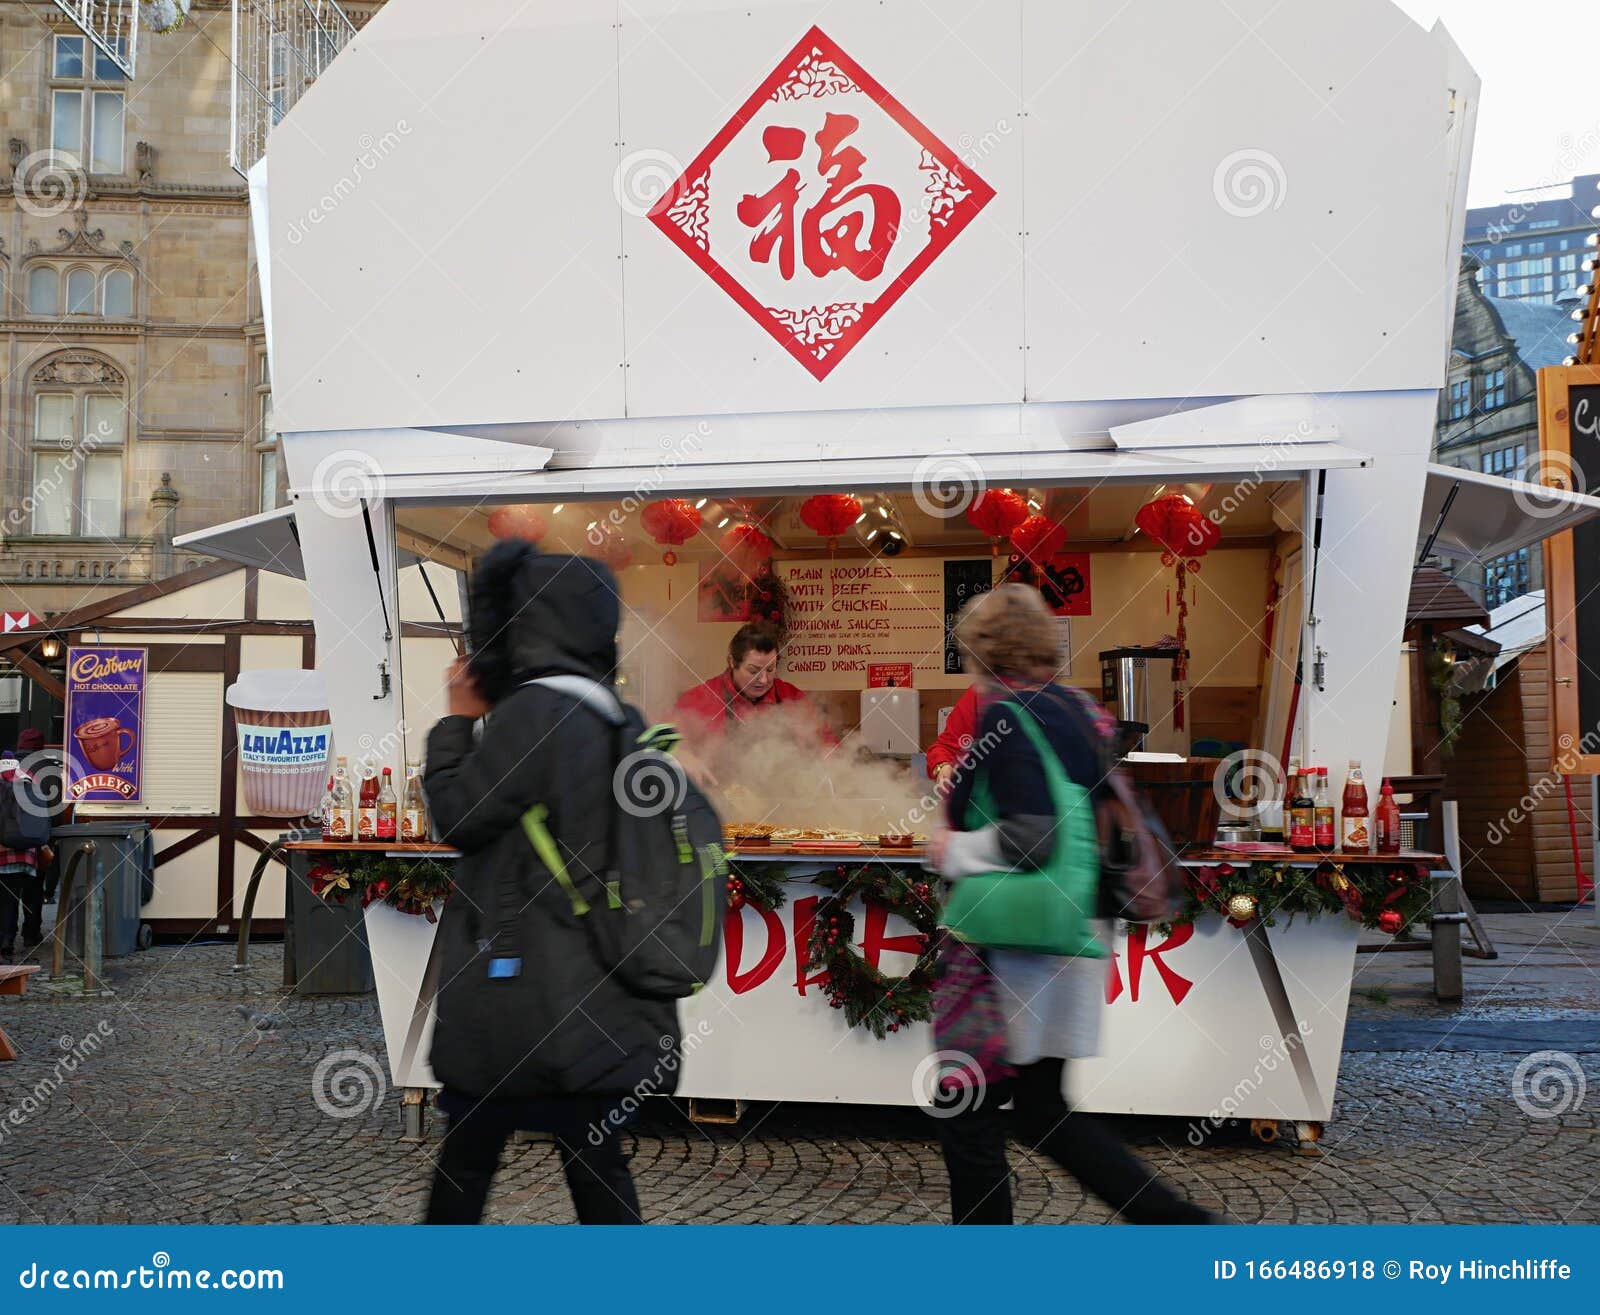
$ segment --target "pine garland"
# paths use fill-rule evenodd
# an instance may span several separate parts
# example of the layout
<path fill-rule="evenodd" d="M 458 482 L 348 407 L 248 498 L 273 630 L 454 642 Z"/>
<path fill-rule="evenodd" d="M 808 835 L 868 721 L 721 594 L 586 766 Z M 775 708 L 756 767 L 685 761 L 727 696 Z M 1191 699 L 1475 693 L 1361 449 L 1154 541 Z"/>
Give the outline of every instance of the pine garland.
<path fill-rule="evenodd" d="M 1220 913 L 1235 927 L 1242 928 L 1259 919 L 1269 926 L 1276 925 L 1277 916 L 1315 918 L 1324 913 L 1343 913 L 1367 928 L 1390 934 L 1399 934 L 1426 912 L 1432 899 L 1428 872 L 1414 864 L 1345 864 L 1329 859 L 1312 868 L 1261 862 L 1241 866 L 1225 863 L 1186 869 L 1186 899 L 1183 909 L 1163 929 L 1177 923 L 1192 922 L 1206 912 Z"/>
<path fill-rule="evenodd" d="M 348 851 L 318 862 L 308 873 L 313 892 L 330 904 L 343 905 L 351 895 L 358 897 L 363 909 L 376 902 L 383 902 L 405 913 L 435 921 L 434 902 L 448 899 L 455 886 L 450 871 L 437 857 L 391 858 L 382 853 Z"/>

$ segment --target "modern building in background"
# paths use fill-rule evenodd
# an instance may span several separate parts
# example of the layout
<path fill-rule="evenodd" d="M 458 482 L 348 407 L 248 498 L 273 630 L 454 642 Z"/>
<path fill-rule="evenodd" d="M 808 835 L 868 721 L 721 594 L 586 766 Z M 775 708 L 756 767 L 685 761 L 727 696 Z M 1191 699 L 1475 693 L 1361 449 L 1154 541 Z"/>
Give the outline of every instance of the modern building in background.
<path fill-rule="evenodd" d="M 1586 240 L 1596 229 L 1593 211 L 1600 202 L 1600 173 L 1573 177 L 1567 197 L 1468 209 L 1465 234 L 1465 250 L 1480 262 L 1479 282 L 1487 296 L 1553 305 L 1561 294 L 1588 280 L 1582 269 L 1584 259 L 1596 253 Z"/>
<path fill-rule="evenodd" d="M 1435 444 L 1436 462 L 1511 478 L 1536 480 L 1539 433 L 1536 374 L 1541 367 L 1561 364 L 1572 350 L 1566 339 L 1573 326 L 1569 311 L 1578 301 L 1570 295 L 1551 305 L 1536 299 L 1504 299 L 1485 295 L 1482 263 L 1469 251 L 1462 260 L 1447 387 L 1441 396 Z M 1525 549 L 1484 563 L 1444 563 L 1455 579 L 1489 610 L 1543 585 L 1541 554 L 1535 549 Z"/>

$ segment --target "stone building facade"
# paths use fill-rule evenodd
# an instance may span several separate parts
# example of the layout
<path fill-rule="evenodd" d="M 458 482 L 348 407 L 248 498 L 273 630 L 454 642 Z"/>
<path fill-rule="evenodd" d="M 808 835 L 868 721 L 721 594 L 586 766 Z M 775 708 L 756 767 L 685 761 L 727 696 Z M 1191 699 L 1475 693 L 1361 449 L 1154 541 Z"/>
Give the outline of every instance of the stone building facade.
<path fill-rule="evenodd" d="M 202 559 L 170 552 L 170 537 L 277 505 L 282 490 L 246 188 L 229 163 L 232 19 L 226 0 L 197 0 L 187 25 L 168 36 L 141 32 L 136 79 L 126 81 L 55 7 L 37 0 L 0 0 L 0 105 L 5 106 L 0 176 L 0 596 L 4 609 L 56 614 L 196 564 Z"/>
<path fill-rule="evenodd" d="M 1440 463 L 1517 479 L 1538 479 L 1539 426 L 1536 375 L 1541 367 L 1560 364 L 1572 349 L 1565 341 L 1572 325 L 1567 304 L 1546 305 L 1532 300 L 1500 299 L 1484 295 L 1478 258 L 1468 251 L 1462 261 L 1447 384 L 1441 395 L 1435 443 L 1435 459 Z M 1463 587 L 1490 609 L 1543 586 L 1541 553 L 1526 549 L 1489 563 L 1444 563 Z"/>

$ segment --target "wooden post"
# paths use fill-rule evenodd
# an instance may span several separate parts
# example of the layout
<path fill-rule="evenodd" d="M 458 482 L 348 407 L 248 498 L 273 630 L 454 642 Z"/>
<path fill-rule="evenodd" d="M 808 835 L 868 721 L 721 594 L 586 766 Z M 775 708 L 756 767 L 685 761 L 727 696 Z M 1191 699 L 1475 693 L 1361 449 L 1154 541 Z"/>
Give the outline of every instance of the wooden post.
<path fill-rule="evenodd" d="M 1446 871 L 1433 874 L 1434 910 L 1435 915 L 1431 929 L 1434 987 L 1435 997 L 1442 1001 L 1460 1001 L 1463 996 L 1462 942 L 1461 933 L 1461 854 L 1458 824 L 1458 802 L 1451 800 L 1442 805 L 1443 833 L 1443 851 L 1446 857 Z"/>

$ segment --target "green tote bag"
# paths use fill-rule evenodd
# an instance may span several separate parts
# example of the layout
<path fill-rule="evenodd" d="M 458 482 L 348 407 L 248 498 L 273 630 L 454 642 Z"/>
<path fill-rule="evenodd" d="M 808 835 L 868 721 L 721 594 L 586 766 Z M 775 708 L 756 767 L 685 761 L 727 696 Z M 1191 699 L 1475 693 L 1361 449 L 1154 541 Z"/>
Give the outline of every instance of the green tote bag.
<path fill-rule="evenodd" d="M 977 946 L 1050 955 L 1102 958 L 1107 954 L 1092 925 L 1099 882 L 1099 846 L 1093 804 L 1088 792 L 1071 780 L 1035 717 L 1019 704 L 1008 700 L 1003 706 L 1012 713 L 1040 757 L 1057 821 L 1053 853 L 1044 867 L 973 875 L 957 880 L 945 906 L 943 923 L 956 938 Z M 996 817 L 985 766 L 979 763 L 979 779 L 967 806 L 968 826 L 986 825 Z"/>

